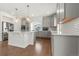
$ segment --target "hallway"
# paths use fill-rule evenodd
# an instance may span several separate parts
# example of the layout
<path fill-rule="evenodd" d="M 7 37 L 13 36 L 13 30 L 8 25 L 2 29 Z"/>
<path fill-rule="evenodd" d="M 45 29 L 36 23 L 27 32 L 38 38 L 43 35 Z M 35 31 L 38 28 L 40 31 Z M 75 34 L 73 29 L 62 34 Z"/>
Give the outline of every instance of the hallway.
<path fill-rule="evenodd" d="M 51 43 L 50 39 L 38 38 L 37 37 L 35 44 L 36 45 L 31 46 L 33 45 L 30 45 L 26 48 L 25 49 L 16 47 L 10 46 L 6 43 L 9 43 L 7 41 L 1 42 L 0 43 L 0 55 L 5 56 L 51 56 L 51 45 L 50 41 Z"/>

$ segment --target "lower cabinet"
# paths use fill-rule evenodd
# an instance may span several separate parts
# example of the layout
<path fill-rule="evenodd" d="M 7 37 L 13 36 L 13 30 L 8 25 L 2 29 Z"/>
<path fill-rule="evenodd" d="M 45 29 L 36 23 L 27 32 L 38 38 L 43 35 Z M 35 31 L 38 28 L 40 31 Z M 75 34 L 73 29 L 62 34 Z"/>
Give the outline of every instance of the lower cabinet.
<path fill-rule="evenodd" d="M 53 52 L 52 52 L 54 56 L 78 56 L 78 50 L 79 52 L 78 45 L 79 41 L 78 43 L 79 37 L 78 36 L 74 36 L 62 35 L 55 35 L 53 36 L 52 37 L 51 42 L 52 40 L 51 44 L 52 42 L 52 48 L 54 48 L 54 50 L 52 49 Z"/>
<path fill-rule="evenodd" d="M 38 31 L 40 32 L 36 32 L 36 37 L 43 37 L 47 38 L 50 37 L 51 34 L 50 31 Z"/>

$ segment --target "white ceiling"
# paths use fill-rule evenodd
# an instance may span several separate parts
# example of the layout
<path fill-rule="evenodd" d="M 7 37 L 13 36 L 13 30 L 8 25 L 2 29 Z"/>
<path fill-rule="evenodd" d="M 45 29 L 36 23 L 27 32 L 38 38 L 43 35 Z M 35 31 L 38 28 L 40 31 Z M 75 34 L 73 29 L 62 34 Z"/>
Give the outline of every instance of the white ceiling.
<path fill-rule="evenodd" d="M 15 15 L 17 14 L 17 16 L 27 16 L 27 5 L 29 5 L 29 12 L 30 16 L 46 16 L 52 14 L 56 12 L 56 3 L 0 3 L 0 11 L 4 11 L 10 14 Z M 19 9 L 18 10 L 16 14 L 15 8 Z"/>

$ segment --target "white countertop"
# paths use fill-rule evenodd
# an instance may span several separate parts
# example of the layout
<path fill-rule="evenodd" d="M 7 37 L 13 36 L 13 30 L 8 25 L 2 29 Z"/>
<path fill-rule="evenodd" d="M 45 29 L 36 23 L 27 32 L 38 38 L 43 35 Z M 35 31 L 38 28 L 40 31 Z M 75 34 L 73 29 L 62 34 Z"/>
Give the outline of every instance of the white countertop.
<path fill-rule="evenodd" d="M 78 34 L 73 34 L 61 33 L 62 34 L 59 33 L 51 32 L 52 35 L 59 35 L 70 36 L 79 36 Z"/>
<path fill-rule="evenodd" d="M 73 33 L 68 33 L 60 32 L 60 33 L 57 31 L 52 31 L 51 29 L 51 35 L 59 35 L 70 36 L 79 36 L 78 32 L 77 34 Z"/>

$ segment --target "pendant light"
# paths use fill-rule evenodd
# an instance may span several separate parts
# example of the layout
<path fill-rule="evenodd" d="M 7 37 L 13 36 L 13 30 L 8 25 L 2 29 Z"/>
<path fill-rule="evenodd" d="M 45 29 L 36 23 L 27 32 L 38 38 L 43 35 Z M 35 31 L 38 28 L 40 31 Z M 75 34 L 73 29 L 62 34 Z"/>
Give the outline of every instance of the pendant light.
<path fill-rule="evenodd" d="M 15 22 L 18 22 L 18 19 L 17 14 L 18 8 L 15 8 L 16 13 L 15 18 L 16 18 Z"/>
<path fill-rule="evenodd" d="M 31 6 L 27 5 L 27 13 L 26 20 L 29 22 L 31 22 L 30 12 L 29 14 L 30 11 L 29 8 Z"/>

